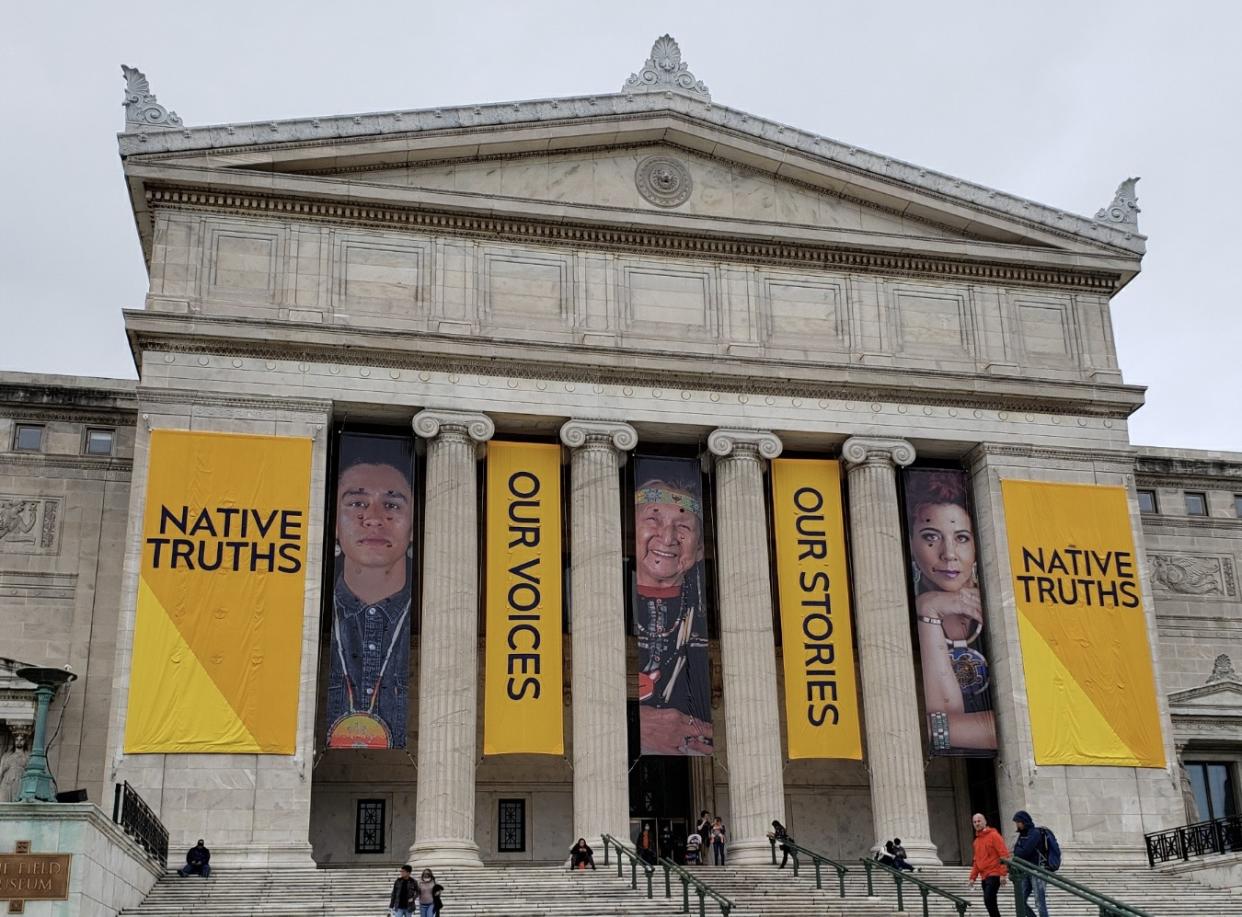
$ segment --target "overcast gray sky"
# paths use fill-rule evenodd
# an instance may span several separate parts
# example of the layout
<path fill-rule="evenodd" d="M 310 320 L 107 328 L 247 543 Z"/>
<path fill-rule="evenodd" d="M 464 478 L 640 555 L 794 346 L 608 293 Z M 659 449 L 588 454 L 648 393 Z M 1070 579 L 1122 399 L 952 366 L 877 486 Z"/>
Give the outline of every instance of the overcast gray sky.
<path fill-rule="evenodd" d="M 1135 443 L 1242 450 L 1237 394 L 1242 388 L 1242 316 L 1237 289 L 1240 202 L 1237 161 L 1242 145 L 1242 57 L 1237 50 L 1242 4 L 1219 2 L 843 2 L 472 2 L 265 0 L 132 4 L 54 1 L 6 5 L 0 47 L 9 83 L 0 100 L 0 369 L 134 377 L 119 310 L 142 305 L 147 283 L 117 156 L 115 134 L 123 126 L 121 63 L 144 69 L 159 100 L 194 125 L 615 92 L 664 31 L 678 39 L 691 69 L 720 103 L 1081 214 L 1094 214 L 1125 176 L 1139 175 L 1140 230 L 1150 237 L 1142 274 L 1113 301 L 1116 337 L 1126 381 L 1148 386 L 1148 403 L 1131 421 Z"/>

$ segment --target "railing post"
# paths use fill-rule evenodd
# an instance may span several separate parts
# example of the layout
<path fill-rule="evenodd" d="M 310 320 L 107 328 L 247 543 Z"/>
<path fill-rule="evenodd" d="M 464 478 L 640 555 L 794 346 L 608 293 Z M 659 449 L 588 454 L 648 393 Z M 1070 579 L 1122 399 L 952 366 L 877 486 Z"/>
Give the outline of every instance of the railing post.
<path fill-rule="evenodd" d="M 661 865 L 663 865 L 665 883 L 665 895 L 666 899 L 671 898 L 670 868 L 667 863 Z"/>
<path fill-rule="evenodd" d="M 895 875 L 896 886 L 898 902 L 898 911 L 904 911 L 903 884 L 903 878 L 899 875 Z"/>
<path fill-rule="evenodd" d="M 846 897 L 845 880 L 846 871 L 842 868 L 836 867 L 837 874 L 839 883 L 840 895 L 842 898 Z"/>
<path fill-rule="evenodd" d="M 636 875 L 637 867 L 637 860 L 630 860 L 631 870 L 631 888 L 635 890 L 637 889 L 637 879 Z"/>
<path fill-rule="evenodd" d="M 922 901 L 922 911 L 923 917 L 928 917 L 929 911 L 928 897 L 929 893 L 927 888 L 919 885 L 919 889 L 921 893 Z"/>
<path fill-rule="evenodd" d="M 771 861 L 772 865 L 776 866 L 776 844 L 775 839 L 770 837 L 769 839 L 771 854 Z"/>
<path fill-rule="evenodd" d="M 688 890 L 689 886 L 689 880 L 684 876 L 680 876 L 683 886 L 683 901 L 682 912 L 687 914 L 690 912 L 689 901 L 689 894 Z"/>
<path fill-rule="evenodd" d="M 872 871 L 873 867 L 869 861 L 865 860 L 863 862 L 866 874 L 867 888 L 867 893 L 868 897 L 875 897 L 874 892 Z"/>
<path fill-rule="evenodd" d="M 817 857 L 813 861 L 815 869 L 815 878 L 817 890 L 822 890 L 821 869 L 821 863 Z"/>
<path fill-rule="evenodd" d="M 798 878 L 800 865 L 800 858 L 798 850 L 795 848 L 790 851 L 793 862 L 793 875 Z"/>
<path fill-rule="evenodd" d="M 699 907 L 698 909 L 699 917 L 705 917 L 705 895 L 703 890 L 696 886 L 696 891 L 699 901 Z"/>
<path fill-rule="evenodd" d="M 647 898 L 651 900 L 653 896 L 652 885 L 652 875 L 654 871 L 653 867 L 645 868 L 647 884 Z"/>

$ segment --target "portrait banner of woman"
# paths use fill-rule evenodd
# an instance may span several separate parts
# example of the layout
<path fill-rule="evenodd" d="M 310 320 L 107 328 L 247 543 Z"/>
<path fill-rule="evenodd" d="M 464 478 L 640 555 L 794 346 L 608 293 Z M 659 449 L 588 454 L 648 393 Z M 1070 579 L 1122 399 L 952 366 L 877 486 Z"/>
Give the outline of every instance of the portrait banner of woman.
<path fill-rule="evenodd" d="M 334 568 L 327 703 L 327 746 L 331 748 L 405 748 L 413 587 L 414 534 L 416 521 L 413 481 L 414 455 L 412 437 L 344 432 L 340 433 L 333 508 L 334 530 Z"/>
<path fill-rule="evenodd" d="M 709 642 L 704 574 L 704 513 L 701 476 L 698 459 L 636 457 L 634 464 L 634 546 L 633 631 L 637 639 L 640 748 L 643 755 L 711 756 L 714 747 L 711 714 Z"/>
<path fill-rule="evenodd" d="M 981 597 L 975 524 L 968 497 L 968 478 L 964 470 L 911 468 L 904 471 L 905 502 L 911 581 L 931 750 L 933 755 L 994 756 L 997 746 L 989 664 L 985 651 L 985 614 Z"/>

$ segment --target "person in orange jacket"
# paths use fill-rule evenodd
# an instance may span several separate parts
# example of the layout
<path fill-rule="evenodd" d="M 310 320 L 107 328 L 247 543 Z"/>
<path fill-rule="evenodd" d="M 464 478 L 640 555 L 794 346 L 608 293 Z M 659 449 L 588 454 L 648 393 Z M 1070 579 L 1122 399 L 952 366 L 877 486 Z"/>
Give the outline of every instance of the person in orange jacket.
<path fill-rule="evenodd" d="M 989 917 L 1000 917 L 997 901 L 1000 886 L 1007 881 L 1007 869 L 1000 859 L 1010 857 L 1010 852 L 1001 836 L 995 829 L 988 826 L 985 816 L 977 813 L 972 818 L 972 824 L 975 832 L 972 867 L 970 878 L 971 888 L 981 877 L 984 903 Z"/>

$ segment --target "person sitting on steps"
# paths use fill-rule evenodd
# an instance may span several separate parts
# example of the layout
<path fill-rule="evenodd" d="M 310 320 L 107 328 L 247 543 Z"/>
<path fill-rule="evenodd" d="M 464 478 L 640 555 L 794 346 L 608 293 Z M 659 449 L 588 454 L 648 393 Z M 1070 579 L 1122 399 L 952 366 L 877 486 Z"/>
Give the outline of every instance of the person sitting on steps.
<path fill-rule="evenodd" d="M 571 858 L 570 863 L 570 869 L 585 869 L 588 865 L 594 871 L 596 868 L 593 858 L 593 851 L 587 843 L 584 837 L 580 837 L 570 851 Z"/>
<path fill-rule="evenodd" d="M 193 874 L 199 874 L 205 879 L 210 876 L 211 870 L 209 863 L 210 859 L 210 851 L 205 845 L 203 839 L 199 839 L 194 847 L 189 850 L 186 855 L 186 864 L 177 871 L 182 878 Z"/>
<path fill-rule="evenodd" d="M 893 857 L 893 866 L 898 869 L 904 871 L 915 871 L 915 867 L 908 862 L 907 855 L 900 838 L 894 838 L 886 847 Z"/>

